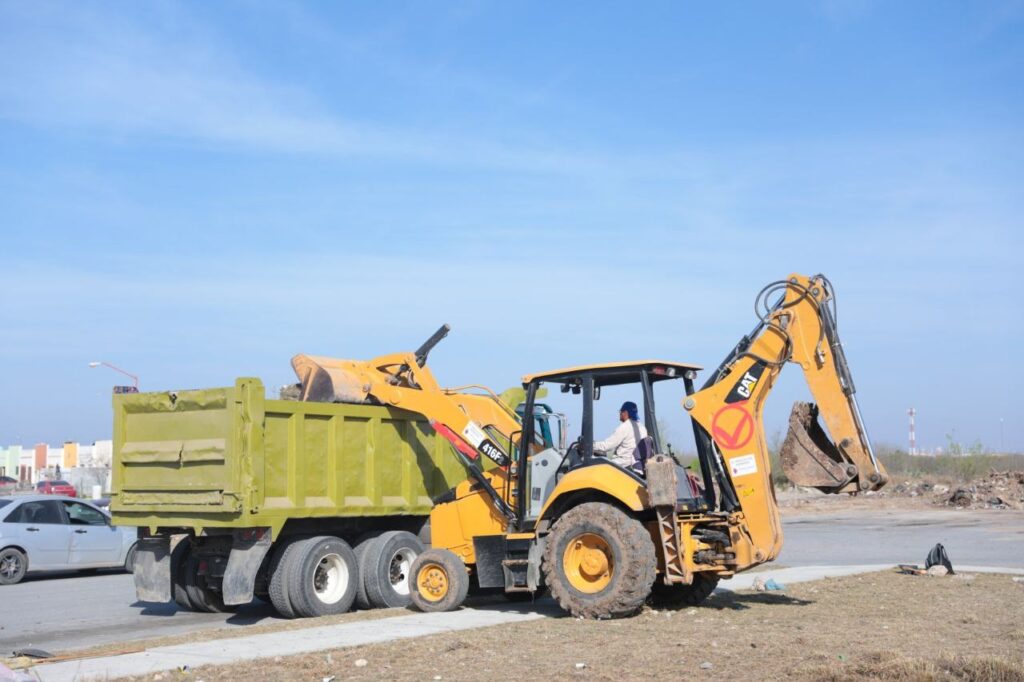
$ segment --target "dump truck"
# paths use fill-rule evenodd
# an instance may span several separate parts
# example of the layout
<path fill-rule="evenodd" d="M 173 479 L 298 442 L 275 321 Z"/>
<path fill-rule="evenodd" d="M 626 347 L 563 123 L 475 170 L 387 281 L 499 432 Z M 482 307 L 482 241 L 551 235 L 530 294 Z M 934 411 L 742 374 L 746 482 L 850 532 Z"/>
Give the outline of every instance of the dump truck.
<path fill-rule="evenodd" d="M 444 439 L 439 439 L 423 415 L 393 406 L 314 401 L 317 381 L 308 375 L 309 355 L 293 358 L 295 372 L 306 381 L 281 392 L 294 399 L 267 399 L 265 386 L 257 378 L 240 378 L 230 387 L 126 394 L 114 396 L 114 447 L 111 510 L 114 524 L 139 528 L 134 575 L 139 600 L 162 602 L 173 600 L 184 610 L 226 611 L 260 596 L 288 618 L 343 612 L 355 604 L 363 608 L 404 606 L 410 602 L 408 568 L 430 539 L 426 525 L 434 502 L 467 477 L 465 467 Z M 489 424 L 499 422 L 506 431 L 520 428 L 517 414 L 489 390 L 474 385 L 447 390 L 445 398 Z M 545 435 L 564 439 L 563 416 L 545 412 L 536 415 Z M 310 564 L 318 537 L 341 554 Z M 417 351 L 420 362 L 447 331 L 443 328 Z M 277 567 L 292 568 L 294 563 L 309 571 L 309 579 L 288 575 Z"/>
<path fill-rule="evenodd" d="M 299 402 L 263 400 L 254 381 L 242 381 L 232 390 L 115 398 L 115 522 L 140 526 L 135 583 L 140 600 L 176 601 L 187 608 L 226 609 L 262 594 L 285 615 L 339 613 L 373 592 L 381 606 L 408 602 L 427 612 L 458 608 L 472 587 L 500 589 L 511 597 L 532 596 L 545 588 L 572 615 L 601 618 L 631 615 L 647 601 L 698 604 L 723 579 L 779 556 L 782 537 L 762 419 L 763 403 L 786 362 L 799 365 L 818 404 L 795 404 L 781 462 L 791 480 L 832 494 L 878 490 L 888 479 L 871 448 L 835 322 L 834 295 L 827 277 L 794 275 L 764 288 L 758 297 L 759 319 L 698 391 L 694 382 L 701 367 L 683 362 L 651 360 L 588 365 L 529 375 L 523 378 L 524 403 L 518 415 L 489 392 L 471 395 L 441 388 L 426 363 L 426 352 L 398 353 L 363 361 L 299 355 L 292 360 L 301 385 Z M 635 466 L 623 467 L 594 450 L 594 405 L 605 388 L 629 385 L 641 395 L 647 437 L 636 440 Z M 665 381 L 682 381 L 695 440 L 699 475 L 688 472 L 659 435 L 653 387 Z M 551 421 L 539 400 L 550 386 L 581 400 L 580 434 L 569 447 L 549 436 Z M 384 434 L 365 424 L 350 433 L 349 416 L 402 431 L 390 437 L 396 451 L 405 452 L 408 437 L 419 443 L 414 470 L 407 456 L 376 462 Z M 461 471 L 464 479 L 443 491 L 435 472 Z M 364 481 L 364 502 L 353 502 L 352 481 Z M 401 480 L 402 497 L 387 487 Z M 356 444 L 351 458 L 338 450 Z M 444 337 L 445 326 L 424 347 Z"/>

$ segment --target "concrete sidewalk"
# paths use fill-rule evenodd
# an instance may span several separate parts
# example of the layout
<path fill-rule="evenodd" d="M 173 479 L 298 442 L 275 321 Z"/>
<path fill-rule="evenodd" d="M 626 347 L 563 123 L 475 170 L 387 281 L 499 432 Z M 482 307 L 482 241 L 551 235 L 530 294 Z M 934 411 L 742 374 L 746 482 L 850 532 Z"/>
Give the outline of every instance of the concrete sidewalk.
<path fill-rule="evenodd" d="M 434 614 L 415 613 L 376 620 L 354 622 L 195 643 L 158 647 L 142 652 L 37 665 L 29 671 L 42 682 L 84 682 L 88 680 L 104 680 L 133 675 L 146 675 L 180 668 L 241 663 L 258 659 L 301 654 L 483 627 L 521 622 L 564 614 L 550 599 L 531 605 L 506 604 L 462 609 L 454 612 Z M 727 591 L 749 589 L 757 577 L 772 578 L 784 585 L 891 569 L 892 564 L 866 564 L 855 566 L 814 566 L 778 569 L 739 575 L 724 583 L 720 590 Z M 956 570 L 963 573 L 984 572 L 1024 575 L 1024 570 L 981 566 L 957 566 Z"/>

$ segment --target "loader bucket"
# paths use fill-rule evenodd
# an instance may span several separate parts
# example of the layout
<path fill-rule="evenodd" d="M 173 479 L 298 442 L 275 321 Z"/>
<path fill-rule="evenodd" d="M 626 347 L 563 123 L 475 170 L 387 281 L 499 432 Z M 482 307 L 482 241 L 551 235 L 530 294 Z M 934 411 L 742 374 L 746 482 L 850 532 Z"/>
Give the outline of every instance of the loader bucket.
<path fill-rule="evenodd" d="M 813 487 L 829 493 L 838 492 L 857 475 L 857 470 L 855 466 L 847 462 L 836 446 L 830 440 L 818 422 L 818 408 L 815 404 L 795 401 L 789 420 L 789 430 L 780 450 L 783 471 L 791 482 L 798 486 Z"/>
<path fill-rule="evenodd" d="M 349 360 L 342 360 L 331 358 L 298 354 L 292 358 L 291 364 L 300 382 L 302 388 L 300 400 L 315 402 L 364 403 L 368 396 L 368 388 L 359 373 L 359 363 Z"/>

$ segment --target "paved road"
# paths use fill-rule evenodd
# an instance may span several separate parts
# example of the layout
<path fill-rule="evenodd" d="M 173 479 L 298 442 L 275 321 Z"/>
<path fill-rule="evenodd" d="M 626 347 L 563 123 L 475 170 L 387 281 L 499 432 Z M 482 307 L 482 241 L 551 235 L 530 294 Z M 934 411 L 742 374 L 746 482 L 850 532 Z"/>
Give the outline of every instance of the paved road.
<path fill-rule="evenodd" d="M 1003 510 L 952 510 L 871 511 L 860 510 L 820 515 L 795 516 L 784 519 L 784 547 L 776 563 L 787 566 L 797 566 L 821 564 L 838 565 L 893 563 L 923 564 L 930 549 L 938 542 L 944 545 L 955 568 L 957 563 L 964 564 L 1024 568 L 1024 512 Z"/>
<path fill-rule="evenodd" d="M 234 614 L 203 614 L 178 611 L 172 604 L 145 604 L 136 602 L 131 575 L 120 573 L 83 577 L 73 576 L 33 577 L 18 585 L 0 588 L 0 655 L 9 654 L 13 649 L 32 646 L 56 652 L 88 646 L 175 634 L 209 628 L 233 628 L 275 620 L 271 607 L 255 603 Z M 790 517 L 785 520 L 785 546 L 777 563 L 787 566 L 922 563 L 929 549 L 938 541 L 945 545 L 954 563 L 1022 568 L 1024 564 L 1024 512 L 998 511 L 950 511 L 940 510 L 867 512 L 861 511 Z"/>

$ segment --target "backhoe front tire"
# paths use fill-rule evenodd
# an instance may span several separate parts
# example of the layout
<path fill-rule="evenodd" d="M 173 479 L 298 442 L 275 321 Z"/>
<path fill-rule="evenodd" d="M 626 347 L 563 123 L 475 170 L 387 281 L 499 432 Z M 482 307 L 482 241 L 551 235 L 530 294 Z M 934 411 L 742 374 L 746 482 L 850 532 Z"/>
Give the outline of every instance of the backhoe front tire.
<path fill-rule="evenodd" d="M 423 612 L 436 612 L 453 611 L 461 606 L 469 591 L 470 577 L 462 560 L 450 550 L 434 548 L 421 552 L 412 565 L 410 590 L 412 606 Z"/>
<path fill-rule="evenodd" d="M 545 582 L 554 598 L 562 608 L 575 616 L 596 619 L 625 617 L 637 613 L 643 606 L 650 593 L 656 573 L 655 549 L 649 533 L 642 523 L 615 507 L 605 503 L 593 502 L 580 505 L 563 514 L 554 524 L 545 548 L 543 567 Z"/>
<path fill-rule="evenodd" d="M 650 605 L 657 608 L 680 608 L 699 605 L 711 595 L 719 582 L 718 575 L 706 573 L 696 573 L 693 579 L 693 583 L 689 585 L 666 585 L 659 580 L 653 585 L 649 601 Z"/>

